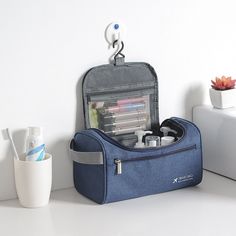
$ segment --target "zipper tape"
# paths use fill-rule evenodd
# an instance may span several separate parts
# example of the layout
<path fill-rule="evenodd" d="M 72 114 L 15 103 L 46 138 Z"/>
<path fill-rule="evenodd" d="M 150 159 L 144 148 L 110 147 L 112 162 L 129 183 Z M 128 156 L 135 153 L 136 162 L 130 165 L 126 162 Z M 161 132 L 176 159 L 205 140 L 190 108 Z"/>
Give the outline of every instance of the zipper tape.
<path fill-rule="evenodd" d="M 124 162 L 139 161 L 144 160 L 148 160 L 155 159 L 161 157 L 163 157 L 179 153 L 191 150 L 196 149 L 196 145 L 195 144 L 184 148 L 182 148 L 168 152 L 156 155 L 157 156 L 151 156 L 141 157 L 130 159 L 126 159 L 120 161 Z"/>
<path fill-rule="evenodd" d="M 106 101 L 122 99 L 133 98 L 142 97 L 154 94 L 154 88 L 149 86 L 146 89 L 144 85 L 142 88 L 139 88 L 130 90 L 130 89 L 118 91 L 116 90 L 113 91 L 109 90 L 108 92 L 104 91 L 87 93 L 87 94 L 90 98 L 90 101 Z"/>
<path fill-rule="evenodd" d="M 116 173 L 117 175 L 122 174 L 122 163 L 129 162 L 143 161 L 148 160 L 152 160 L 176 154 L 183 152 L 184 152 L 196 149 L 196 144 L 190 146 L 182 148 L 172 151 L 166 153 L 153 156 L 145 156 L 129 159 L 117 159 L 119 158 L 114 159 L 114 162 L 116 166 Z"/>

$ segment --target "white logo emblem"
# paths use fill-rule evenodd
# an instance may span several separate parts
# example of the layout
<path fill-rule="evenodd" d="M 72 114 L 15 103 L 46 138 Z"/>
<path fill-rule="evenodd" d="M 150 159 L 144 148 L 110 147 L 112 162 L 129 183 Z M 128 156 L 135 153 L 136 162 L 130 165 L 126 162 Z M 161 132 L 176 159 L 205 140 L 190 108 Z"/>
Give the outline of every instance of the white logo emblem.
<path fill-rule="evenodd" d="M 178 182 L 178 178 L 175 178 L 172 183 L 177 183 Z"/>
<path fill-rule="evenodd" d="M 179 183 L 193 180 L 194 176 L 193 174 L 188 174 L 190 175 L 181 176 L 173 179 L 172 183 L 175 184 L 175 183 Z"/>

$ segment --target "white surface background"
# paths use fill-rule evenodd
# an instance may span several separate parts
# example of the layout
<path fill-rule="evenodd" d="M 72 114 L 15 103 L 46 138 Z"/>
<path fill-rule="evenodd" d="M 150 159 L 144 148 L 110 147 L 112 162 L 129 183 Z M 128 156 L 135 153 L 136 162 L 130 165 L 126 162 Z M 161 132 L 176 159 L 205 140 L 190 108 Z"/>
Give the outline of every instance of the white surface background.
<path fill-rule="evenodd" d="M 32 209 L 27 209 L 20 206 L 18 200 L 0 201 L 0 209 L 1 235 L 8 236 L 18 235 L 23 236 L 105 236 L 168 236 L 235 236 L 236 232 L 234 212 L 236 211 L 236 182 L 208 172 L 204 171 L 204 177 L 202 183 L 195 187 L 186 188 L 174 191 L 118 202 L 103 205 L 99 205 L 82 196 L 73 188 L 64 190 L 54 191 L 51 195 L 50 203 L 47 207 Z"/>
<path fill-rule="evenodd" d="M 160 93 L 160 119 L 176 116 L 191 118 L 191 109 L 193 105 L 209 101 L 207 95 L 210 79 L 222 74 L 235 76 L 236 46 L 236 33 L 235 29 L 236 19 L 235 9 L 236 5 L 234 0 L 209 1 L 201 0 L 192 1 L 186 0 L 171 1 L 159 0 L 112 1 L 102 0 L 98 1 L 84 0 L 20 0 L 0 0 L 0 129 L 8 127 L 12 128 L 18 151 L 23 152 L 25 128 L 31 125 L 37 125 L 45 127 L 45 140 L 49 151 L 53 156 L 53 190 L 72 186 L 72 163 L 68 160 L 67 145 L 70 138 L 76 130 L 83 128 L 83 119 L 80 92 L 80 79 L 84 72 L 93 66 L 105 63 L 112 52 L 107 49 L 107 44 L 104 38 L 104 30 L 109 23 L 116 20 L 126 29 L 123 38 L 125 44 L 126 61 L 146 61 L 153 65 L 159 77 Z M 0 199 L 16 198 L 14 183 L 12 155 L 7 141 L 0 140 Z"/>

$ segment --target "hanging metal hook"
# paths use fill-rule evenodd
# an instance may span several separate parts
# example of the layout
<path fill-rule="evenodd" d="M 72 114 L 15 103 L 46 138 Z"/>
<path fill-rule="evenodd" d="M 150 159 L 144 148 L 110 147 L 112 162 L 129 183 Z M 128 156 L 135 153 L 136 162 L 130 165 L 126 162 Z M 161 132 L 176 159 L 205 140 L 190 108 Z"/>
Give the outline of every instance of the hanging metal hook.
<path fill-rule="evenodd" d="M 114 59 L 115 59 L 120 56 L 123 58 L 125 58 L 125 55 L 122 53 L 121 53 L 124 48 L 124 44 L 122 40 L 121 43 L 121 47 L 117 53 L 115 54 Z M 118 40 L 115 40 L 113 43 L 112 47 L 113 46 L 114 49 L 116 42 L 117 44 Z"/>

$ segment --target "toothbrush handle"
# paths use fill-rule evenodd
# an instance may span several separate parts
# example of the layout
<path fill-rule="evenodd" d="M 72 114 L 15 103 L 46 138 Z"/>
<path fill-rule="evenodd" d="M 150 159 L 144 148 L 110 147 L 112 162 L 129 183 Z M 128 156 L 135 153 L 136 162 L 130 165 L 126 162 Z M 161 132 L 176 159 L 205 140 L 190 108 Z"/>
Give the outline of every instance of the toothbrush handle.
<path fill-rule="evenodd" d="M 18 161 L 19 159 L 18 154 L 16 150 L 15 145 L 14 146 L 13 141 L 11 137 L 10 141 L 14 154 L 15 157 Z"/>

